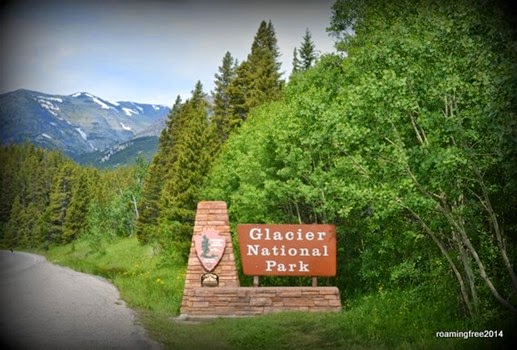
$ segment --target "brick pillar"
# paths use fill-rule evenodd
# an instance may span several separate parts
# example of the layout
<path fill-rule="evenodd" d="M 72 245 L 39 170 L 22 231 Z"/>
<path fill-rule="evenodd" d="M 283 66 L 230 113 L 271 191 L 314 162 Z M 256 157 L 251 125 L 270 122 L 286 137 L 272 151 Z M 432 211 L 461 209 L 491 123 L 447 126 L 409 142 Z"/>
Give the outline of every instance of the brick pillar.
<path fill-rule="evenodd" d="M 239 283 L 230 229 L 226 202 L 220 201 L 206 201 L 198 203 L 192 240 L 188 264 L 181 310 L 181 314 L 188 314 L 192 304 L 192 299 L 195 289 L 202 288 L 239 287 Z M 219 276 L 219 287 L 201 287 L 201 277 L 206 271 L 199 260 L 196 253 L 194 236 L 206 230 L 214 230 L 218 232 L 220 236 L 226 237 L 226 244 L 224 254 L 219 263 L 212 272 Z"/>

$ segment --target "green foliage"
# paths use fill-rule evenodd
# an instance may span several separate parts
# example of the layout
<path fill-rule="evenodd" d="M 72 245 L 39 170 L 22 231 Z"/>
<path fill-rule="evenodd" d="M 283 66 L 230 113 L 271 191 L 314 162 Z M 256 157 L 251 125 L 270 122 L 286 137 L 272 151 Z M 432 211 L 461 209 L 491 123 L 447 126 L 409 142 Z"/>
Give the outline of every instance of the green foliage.
<path fill-rule="evenodd" d="M 79 175 L 77 180 L 72 190 L 70 204 L 67 211 L 65 220 L 63 223 L 63 236 L 62 238 L 63 242 L 67 243 L 72 241 L 85 232 L 87 224 L 87 214 L 91 198 L 92 186 L 89 182 L 89 174 L 85 171 Z"/>
<path fill-rule="evenodd" d="M 222 64 L 218 69 L 219 73 L 215 74 L 215 90 L 212 94 L 214 101 L 213 111 L 214 115 L 212 119 L 218 132 L 220 141 L 224 142 L 233 128 L 231 114 L 231 101 L 229 91 L 230 85 L 236 77 L 236 70 L 237 62 L 228 51 L 223 58 Z"/>
<path fill-rule="evenodd" d="M 207 114 L 206 103 L 203 98 L 202 86 L 198 83 L 191 99 L 181 106 L 177 119 L 177 127 L 170 131 L 175 133 L 174 144 L 171 150 L 171 159 L 167 162 L 168 167 L 159 202 L 160 217 L 159 219 L 161 235 L 159 239 L 162 245 L 171 249 L 186 259 L 190 245 L 196 207 L 199 200 L 199 193 L 204 181 L 205 175 L 210 167 L 213 151 L 216 145 L 214 128 L 210 124 Z"/>
<path fill-rule="evenodd" d="M 281 95 L 283 84 L 281 77 L 278 45 L 275 30 L 272 22 L 261 21 L 251 47 L 251 51 L 246 60 L 241 63 L 235 70 L 235 76 L 228 86 L 227 92 L 229 99 L 229 105 L 230 115 L 227 123 L 230 129 L 240 125 L 246 119 L 251 109 L 269 101 L 277 100 Z"/>
<path fill-rule="evenodd" d="M 317 59 L 317 56 L 314 43 L 310 32 L 308 28 L 307 28 L 302 41 L 300 48 L 298 52 L 300 56 L 300 64 L 299 68 L 303 71 L 305 71 L 313 66 Z"/>
<path fill-rule="evenodd" d="M 9 190 L 3 191 L 1 236 L 3 247 L 12 247 L 35 248 L 71 242 L 84 235 L 90 237 L 93 245 L 103 237 L 128 236 L 134 234 L 135 219 L 138 214 L 136 204 L 139 199 L 147 166 L 143 159 L 138 159 L 136 166 L 109 171 L 101 171 L 91 168 L 83 168 L 73 163 L 58 153 L 37 149 L 32 146 L 10 146 L 0 149 L 0 156 L 6 163 L 0 174 L 1 181 Z M 12 197 L 13 192 L 18 194 Z"/>
<path fill-rule="evenodd" d="M 144 323 L 152 329 L 151 333 L 168 348 L 181 349 L 216 348 L 221 349 L 395 349 L 469 349 L 473 348 L 486 349 L 503 348 L 511 343 L 511 328 L 496 328 L 503 331 L 504 338 L 436 338 L 437 331 L 465 331 L 490 327 L 487 323 L 454 319 L 446 303 L 438 305 L 431 300 L 421 296 L 429 293 L 413 289 L 405 291 L 380 292 L 349 301 L 346 311 L 337 313 L 303 313 L 297 312 L 273 314 L 258 317 L 219 319 L 212 322 L 203 322 L 199 324 L 183 324 L 179 322 L 171 322 L 167 314 L 144 313 Z"/>
<path fill-rule="evenodd" d="M 174 161 L 170 158 L 174 155 L 172 151 L 176 137 L 175 133 L 181 120 L 179 114 L 181 110 L 182 102 L 180 96 L 177 96 L 167 120 L 166 126 L 162 131 L 160 138 L 157 152 L 146 174 L 140 199 L 137 207 L 139 215 L 136 222 L 136 234 L 140 242 L 145 243 L 149 242 L 156 238 L 158 229 L 159 207 L 158 202 L 160 197 L 163 184 L 167 179 L 166 177 L 168 173 L 167 168 L 168 163 Z"/>
<path fill-rule="evenodd" d="M 137 309 L 140 320 L 152 336 L 167 348 L 182 349 L 214 348 L 223 349 L 284 349 L 288 348 L 307 349 L 321 348 L 338 349 L 356 348 L 361 349 L 444 349 L 501 348 L 510 344 L 514 323 L 497 321 L 497 314 L 491 314 L 482 319 L 460 319 L 455 310 L 454 289 L 446 285 L 434 284 L 401 290 L 384 291 L 382 287 L 370 294 L 344 301 L 344 311 L 333 313 L 312 313 L 288 312 L 248 318 L 224 318 L 196 324 L 170 321 L 179 311 L 186 269 L 173 264 L 162 256 L 156 255 L 153 247 L 141 244 L 134 238 L 117 238 L 110 241 L 102 240 L 103 252 L 92 249 L 87 240 L 79 239 L 75 243 L 51 248 L 45 255 L 53 262 L 69 266 L 77 270 L 102 276 L 114 283 L 129 306 Z M 436 331 L 464 331 L 492 329 L 503 331 L 504 338 L 436 338 Z"/>
<path fill-rule="evenodd" d="M 122 297 L 130 307 L 174 314 L 178 312 L 180 307 L 185 275 L 184 267 L 174 266 L 156 254 L 152 246 L 139 244 L 136 238 L 115 238 L 111 239 L 101 238 L 98 242 L 99 246 L 92 246 L 90 240 L 83 237 L 70 244 L 53 247 L 45 253 L 50 261 L 71 267 L 82 272 L 99 275 L 112 281 L 120 291 Z"/>
<path fill-rule="evenodd" d="M 50 194 L 49 204 L 46 210 L 47 214 L 46 229 L 44 233 L 44 241 L 57 244 L 67 241 L 63 238 L 63 227 L 71 200 L 72 195 L 73 177 L 73 168 L 71 164 L 65 164 L 60 168 L 55 180 L 54 185 Z"/>
<path fill-rule="evenodd" d="M 298 72 L 300 71 L 300 61 L 298 57 L 298 49 L 295 47 L 293 50 L 293 54 L 292 69 L 291 76 L 292 76 Z"/>
<path fill-rule="evenodd" d="M 59 153 L 40 150 L 30 145 L 8 146 L 0 148 L 0 159 L 1 163 L 0 180 L 1 187 L 0 194 L 0 221 L 1 225 L 0 238 L 4 237 L 3 246 L 28 246 L 33 247 L 41 243 L 41 217 L 49 202 L 49 197 L 53 184 L 54 178 L 60 166 L 65 162 L 65 158 Z"/>
<path fill-rule="evenodd" d="M 508 128 L 514 118 L 515 59 L 511 33 L 495 11 L 485 11 L 470 2 L 443 4 L 424 0 L 419 2 L 337 1 L 331 26 L 341 41 L 338 46 L 347 53 L 346 57 L 335 55 L 323 56 L 318 64 L 303 75 L 294 77 L 284 91 L 284 100 L 257 108 L 241 129 L 230 137 L 211 171 L 205 193 L 207 198 L 228 201 L 232 222 L 305 223 L 335 223 L 338 227 L 338 272 L 335 281 L 347 295 L 375 290 L 381 285 L 390 288 L 415 286 L 432 280 L 444 284 L 453 277 L 465 314 L 472 315 L 492 309 L 495 301 L 510 309 L 512 302 L 502 298 L 514 292 L 511 280 L 515 275 L 516 241 L 511 239 L 516 227 L 508 208 L 516 207 L 515 196 L 509 197 L 514 167 L 508 163 L 515 145 Z M 346 31 L 353 24 L 354 36 Z M 436 270 L 445 276 L 436 280 Z"/>

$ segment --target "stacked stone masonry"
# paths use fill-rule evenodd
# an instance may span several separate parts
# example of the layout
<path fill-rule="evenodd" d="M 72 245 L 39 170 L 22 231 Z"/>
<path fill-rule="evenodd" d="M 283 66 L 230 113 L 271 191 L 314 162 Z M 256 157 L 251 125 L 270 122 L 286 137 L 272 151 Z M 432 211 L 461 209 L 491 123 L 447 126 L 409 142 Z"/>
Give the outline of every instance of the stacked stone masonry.
<path fill-rule="evenodd" d="M 219 276 L 219 287 L 238 287 L 239 284 L 233 248 L 226 203 L 221 201 L 214 202 L 199 202 L 195 220 L 194 235 L 199 234 L 204 231 L 209 230 L 219 231 L 219 235 L 226 238 L 226 244 L 225 251 L 221 260 L 217 266 L 212 272 Z M 187 270 L 187 276 L 185 286 L 185 293 L 188 289 L 200 287 L 201 276 L 206 272 L 198 258 L 196 253 L 194 240 L 192 240 Z"/>
<path fill-rule="evenodd" d="M 338 288 L 334 287 L 238 287 L 236 288 L 197 288 L 193 291 L 188 303 L 184 304 L 181 313 L 190 316 L 249 316 L 288 311 L 325 312 L 341 311 L 341 303 Z"/>
<path fill-rule="evenodd" d="M 339 291 L 337 287 L 239 287 L 239 283 L 231 235 L 226 203 L 219 201 L 215 202 L 199 202 L 195 219 L 194 236 L 206 230 L 216 230 L 220 236 L 226 237 L 226 245 L 224 254 L 220 262 L 212 272 L 219 276 L 219 287 L 201 287 L 201 277 L 206 271 L 199 260 L 196 253 L 194 239 L 192 241 L 188 263 L 184 292 L 181 309 L 181 314 L 191 316 L 248 316 L 285 311 L 315 311 L 324 312 L 341 310 L 341 305 Z"/>

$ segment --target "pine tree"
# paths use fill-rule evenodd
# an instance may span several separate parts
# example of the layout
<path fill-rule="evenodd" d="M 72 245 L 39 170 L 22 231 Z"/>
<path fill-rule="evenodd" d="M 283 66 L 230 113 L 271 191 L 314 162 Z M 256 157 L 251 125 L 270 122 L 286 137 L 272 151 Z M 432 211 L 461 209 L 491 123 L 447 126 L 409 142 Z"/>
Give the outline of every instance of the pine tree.
<path fill-rule="evenodd" d="M 218 131 L 219 137 L 222 143 L 226 140 L 231 129 L 229 123 L 231 111 L 231 101 L 229 91 L 230 86 L 236 75 L 237 62 L 228 51 L 223 58 L 222 64 L 218 69 L 218 73 L 215 74 L 215 89 L 212 93 L 214 101 L 214 116 L 212 119 Z"/>
<path fill-rule="evenodd" d="M 19 242 L 19 229 L 23 224 L 23 213 L 24 209 L 19 195 L 17 195 L 14 200 L 12 206 L 10 210 L 10 214 L 9 219 L 6 225 L 2 245 L 9 248 L 17 247 Z"/>
<path fill-rule="evenodd" d="M 291 75 L 296 74 L 299 70 L 300 72 L 300 65 L 301 65 L 300 61 L 298 57 L 298 51 L 296 47 L 295 47 L 293 51 L 292 71 Z"/>
<path fill-rule="evenodd" d="M 75 182 L 70 196 L 70 202 L 63 225 L 62 234 L 62 242 L 67 243 L 74 240 L 86 230 L 87 222 L 87 213 L 91 197 L 90 192 L 91 192 L 88 180 L 88 173 L 83 170 L 79 176 L 78 181 Z"/>
<path fill-rule="evenodd" d="M 235 70 L 235 77 L 229 85 L 227 91 L 229 99 L 229 108 L 230 114 L 228 118 L 228 126 L 229 132 L 246 120 L 249 110 L 265 102 L 277 99 L 281 96 L 281 92 L 283 84 L 280 70 L 281 64 L 278 59 L 280 55 L 274 28 L 271 22 L 262 21 L 252 43 L 251 51 L 246 60 L 239 64 Z"/>
<path fill-rule="evenodd" d="M 265 102 L 279 98 L 282 86 L 280 68 L 281 64 L 278 59 L 280 55 L 275 32 L 272 22 L 268 22 L 262 21 L 253 42 L 251 50 L 247 60 L 249 64 L 248 77 L 248 81 L 251 82 L 246 98 L 246 103 L 248 110 Z"/>
<path fill-rule="evenodd" d="M 171 134 L 170 136 L 170 131 L 173 127 L 174 121 L 175 123 L 176 115 L 181 107 L 182 103 L 181 97 L 178 95 L 173 106 L 170 111 L 168 116 L 165 128 L 162 131 L 160 136 L 158 149 L 158 153 L 166 153 L 172 146 L 173 140 Z"/>
<path fill-rule="evenodd" d="M 313 66 L 317 59 L 317 55 L 315 50 L 315 46 L 312 40 L 311 34 L 308 28 L 307 28 L 302 42 L 299 50 L 300 58 L 300 69 L 304 71 L 308 69 Z"/>
<path fill-rule="evenodd" d="M 228 116 L 227 123 L 228 132 L 239 126 L 244 120 L 246 120 L 249 109 L 247 105 L 247 97 L 250 89 L 251 83 L 249 72 L 249 62 L 244 61 L 236 67 L 236 76 L 231 82 L 228 88 L 228 93 L 230 104 L 230 115 Z"/>
<path fill-rule="evenodd" d="M 190 245 L 196 208 L 204 178 L 210 166 L 213 155 L 213 148 L 214 144 L 207 114 L 207 105 L 203 98 L 202 85 L 198 82 L 191 98 L 182 106 L 180 115 L 181 121 L 174 132 L 177 136 L 172 151 L 175 155 L 172 162 L 168 163 L 169 169 L 159 202 L 161 235 L 160 239 L 163 245 L 173 250 L 182 257 L 186 259 Z"/>
<path fill-rule="evenodd" d="M 198 80 L 196 83 L 194 90 L 190 92 L 192 93 L 191 102 L 195 104 L 202 103 L 203 101 L 206 97 L 206 93 L 204 93 L 203 88 L 202 82 Z"/>
<path fill-rule="evenodd" d="M 65 163 L 60 169 L 53 186 L 48 207 L 47 207 L 45 216 L 47 220 L 45 227 L 45 241 L 52 243 L 62 243 L 63 225 L 70 202 L 72 193 L 73 179 L 73 168 L 71 164 Z"/>
<path fill-rule="evenodd" d="M 151 164 L 145 177 L 144 183 L 140 199 L 137 207 L 139 214 L 135 225 L 135 229 L 138 240 L 142 243 L 146 243 L 152 241 L 158 228 L 159 208 L 158 204 L 161 194 L 163 183 L 167 181 L 166 177 L 168 166 L 168 160 L 171 161 L 172 151 L 175 137 L 173 133 L 177 126 L 179 115 L 181 111 L 182 105 L 181 97 L 178 95 L 172 108 L 167 121 L 166 126 L 162 131 L 159 142 L 158 150 Z"/>

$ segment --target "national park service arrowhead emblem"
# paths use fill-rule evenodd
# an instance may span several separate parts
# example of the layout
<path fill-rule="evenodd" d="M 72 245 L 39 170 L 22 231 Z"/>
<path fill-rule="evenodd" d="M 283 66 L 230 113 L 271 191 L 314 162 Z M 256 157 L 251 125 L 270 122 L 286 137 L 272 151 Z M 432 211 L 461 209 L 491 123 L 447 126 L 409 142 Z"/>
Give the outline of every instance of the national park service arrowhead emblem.
<path fill-rule="evenodd" d="M 226 244 L 226 240 L 225 237 L 220 236 L 218 232 L 214 230 L 207 230 L 202 232 L 194 237 L 195 241 L 195 246 L 197 255 L 204 268 L 210 273 L 217 265 L 223 256 Z"/>

